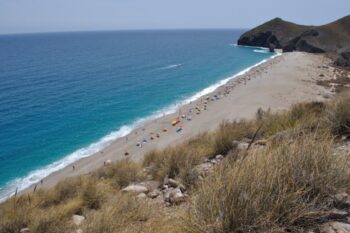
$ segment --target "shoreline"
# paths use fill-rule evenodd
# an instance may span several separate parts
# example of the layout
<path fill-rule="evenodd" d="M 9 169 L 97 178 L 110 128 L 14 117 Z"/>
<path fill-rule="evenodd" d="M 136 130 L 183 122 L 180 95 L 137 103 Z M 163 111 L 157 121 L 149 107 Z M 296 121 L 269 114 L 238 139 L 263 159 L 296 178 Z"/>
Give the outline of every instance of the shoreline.
<path fill-rule="evenodd" d="M 264 72 L 290 55 L 281 54 L 277 54 L 241 71 L 234 75 L 202 90 L 194 95 L 180 102 L 180 104 L 174 104 L 164 109 L 169 109 L 164 117 L 161 110 L 153 114 L 132 124 L 135 128 L 128 126 L 123 126 L 117 133 L 125 127 L 125 134 L 121 134 L 118 138 L 113 139 L 100 150 L 79 159 L 58 169 L 47 176 L 44 180 L 43 184 L 39 184 L 37 188 L 46 188 L 51 187 L 61 180 L 68 177 L 87 174 L 103 165 L 105 161 L 109 160 L 114 161 L 125 158 L 124 153 L 128 151 L 128 158 L 136 160 L 141 160 L 144 154 L 153 149 L 158 149 L 163 148 L 169 145 L 175 145 L 184 141 L 202 132 L 213 130 L 224 120 L 236 120 L 249 117 L 257 111 L 253 105 L 254 111 L 250 110 L 249 113 L 241 114 L 234 113 L 226 119 L 224 116 L 214 117 L 202 117 L 208 114 L 213 109 L 223 110 L 217 103 L 232 98 L 232 93 L 235 93 L 234 89 L 243 88 L 256 76 L 258 76 L 261 71 Z M 191 121 L 185 120 L 181 123 L 185 127 L 180 132 L 176 132 L 177 128 L 171 127 L 171 121 L 178 117 L 182 120 L 180 114 L 193 117 Z M 198 114 L 191 112 L 198 108 L 202 108 L 207 100 L 208 110 L 203 110 Z M 275 106 L 268 106 L 275 110 L 280 110 L 289 106 L 280 106 L 275 104 Z M 25 192 L 32 190 L 36 184 L 32 184 L 19 192 Z M 290 53 L 308 57 L 317 56 L 301 53 Z M 103 140 L 112 134 L 109 134 L 96 143 L 91 144 L 87 149 Z M 208 94 L 215 100 L 205 99 Z M 147 143 L 143 145 L 142 140 L 147 137 Z M 141 142 L 142 148 L 135 146 Z M 164 128 L 167 128 L 168 132 L 162 132 Z M 160 138 L 153 136 L 159 134 Z M 313 93 L 309 96 L 315 97 Z"/>

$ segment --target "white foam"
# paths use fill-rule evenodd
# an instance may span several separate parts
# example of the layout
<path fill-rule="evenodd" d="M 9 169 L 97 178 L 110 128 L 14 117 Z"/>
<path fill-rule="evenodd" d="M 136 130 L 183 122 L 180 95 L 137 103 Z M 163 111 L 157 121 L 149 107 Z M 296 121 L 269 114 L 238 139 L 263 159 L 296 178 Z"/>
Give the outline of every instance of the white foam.
<path fill-rule="evenodd" d="M 271 52 L 265 49 L 254 49 L 253 52 L 260 53 L 269 53 Z"/>
<path fill-rule="evenodd" d="M 171 64 L 173 65 L 169 65 L 161 68 L 160 69 L 164 70 L 176 68 L 182 66 L 182 64 Z"/>
<path fill-rule="evenodd" d="M 265 47 L 252 46 L 242 45 L 238 45 L 234 43 L 235 44 L 230 44 L 230 46 L 239 47 L 253 48 L 263 50 L 269 50 L 269 48 Z"/>
<path fill-rule="evenodd" d="M 102 138 L 98 141 L 78 150 L 59 160 L 49 165 L 31 172 L 26 176 L 9 182 L 3 189 L 0 189 L 0 203 L 15 194 L 15 190 L 22 191 L 53 173 L 64 168 L 69 165 L 83 158 L 89 157 L 105 148 L 117 139 L 126 136 L 135 129 L 154 119 L 176 112 L 181 106 L 194 101 L 214 91 L 219 87 L 225 84 L 231 80 L 248 72 L 252 69 L 282 54 L 275 54 L 275 55 L 243 70 L 225 79 L 220 81 L 181 101 L 176 102 L 156 112 L 145 118 L 138 119 L 132 124 L 123 126 L 117 131 L 112 132 Z"/>

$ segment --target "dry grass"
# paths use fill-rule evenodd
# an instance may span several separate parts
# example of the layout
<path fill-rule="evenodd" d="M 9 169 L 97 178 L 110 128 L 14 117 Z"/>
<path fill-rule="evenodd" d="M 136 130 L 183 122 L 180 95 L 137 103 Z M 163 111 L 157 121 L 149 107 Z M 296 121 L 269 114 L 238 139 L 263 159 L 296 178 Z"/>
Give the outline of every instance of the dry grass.
<path fill-rule="evenodd" d="M 328 197 L 349 183 L 349 164 L 346 158 L 334 154 L 332 150 L 333 140 L 350 133 L 350 94 L 347 93 L 328 103 L 315 102 L 295 105 L 288 111 L 277 113 L 259 111 L 255 120 L 236 122 L 223 122 L 217 131 L 200 135 L 182 144 L 159 151 L 153 151 L 146 155 L 142 164 L 133 161 L 123 160 L 102 168 L 90 175 L 67 179 L 61 182 L 52 189 L 40 190 L 33 194 L 13 198 L 0 205 L 0 233 L 18 233 L 21 228 L 28 227 L 31 232 L 72 232 L 76 228 L 72 224 L 71 218 L 73 214 L 81 214 L 88 218 L 83 227 L 85 232 L 204 232 L 212 233 L 229 232 L 282 232 L 287 228 L 291 231 L 296 231 L 301 227 L 305 227 L 317 217 L 316 210 L 329 207 Z M 166 209 L 158 204 L 141 201 L 133 196 L 122 195 L 120 189 L 132 182 L 144 181 L 146 177 L 143 167 L 148 167 L 154 179 L 161 181 L 166 176 L 180 180 L 190 191 L 192 198 L 189 209 L 174 207 Z M 253 150 L 240 160 L 229 159 L 202 182 L 198 182 L 194 167 L 202 162 L 204 158 L 211 158 L 219 154 L 231 154 L 235 152 L 234 140 L 251 140 L 257 129 L 262 125 L 256 139 L 264 138 L 269 140 L 268 147 L 263 150 Z M 273 140 L 281 132 L 284 136 L 277 140 Z"/>
<path fill-rule="evenodd" d="M 204 158 L 212 156 L 214 153 L 214 141 L 212 135 L 208 133 L 202 134 L 191 140 L 181 145 L 174 147 L 169 147 L 161 151 L 153 151 L 145 155 L 143 165 L 146 166 L 151 167 L 151 172 L 154 178 L 161 180 L 166 176 L 173 178 L 178 177 L 176 178 L 182 179 L 185 183 L 190 182 L 190 173 L 193 167 L 198 164 L 202 162 Z"/>
<path fill-rule="evenodd" d="M 201 185 L 196 193 L 184 228 L 184 232 L 260 232 L 267 229 L 296 228 L 305 224 L 305 220 L 310 220 L 315 210 L 327 207 L 329 197 L 339 190 L 345 188 L 350 180 L 349 171 L 350 166 L 346 158 L 335 155 L 332 151 L 332 138 L 327 135 L 308 135 L 301 137 L 295 138 L 293 143 L 283 142 L 279 145 L 272 146 L 263 151 L 258 151 L 250 154 L 244 159 L 225 164 L 218 169 L 207 179 Z"/>

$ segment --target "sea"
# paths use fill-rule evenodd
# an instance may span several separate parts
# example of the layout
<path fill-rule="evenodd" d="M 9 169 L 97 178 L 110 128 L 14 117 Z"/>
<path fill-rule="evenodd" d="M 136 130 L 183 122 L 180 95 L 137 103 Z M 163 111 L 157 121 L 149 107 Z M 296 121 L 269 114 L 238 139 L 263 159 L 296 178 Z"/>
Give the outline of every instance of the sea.
<path fill-rule="evenodd" d="M 234 44 L 245 30 L 164 30 L 79 32 L 0 35 L 0 201 L 14 194 L 16 189 L 20 191 L 39 181 L 49 174 L 62 168 L 81 158 L 89 156 L 110 144 L 113 140 L 126 135 L 134 128 L 143 124 L 144 122 L 175 111 L 179 106 L 207 94 L 237 75 L 243 73 L 253 66 L 276 55 L 263 48 L 243 47 Z"/>

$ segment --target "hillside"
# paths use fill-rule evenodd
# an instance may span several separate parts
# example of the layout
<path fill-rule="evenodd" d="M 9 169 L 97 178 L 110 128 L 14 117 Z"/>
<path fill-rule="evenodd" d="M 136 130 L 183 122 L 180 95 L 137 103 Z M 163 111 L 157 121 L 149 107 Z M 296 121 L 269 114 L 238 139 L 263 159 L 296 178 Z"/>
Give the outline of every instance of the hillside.
<path fill-rule="evenodd" d="M 265 47 L 281 49 L 285 52 L 295 51 L 301 51 L 314 53 L 333 52 L 340 54 L 350 52 L 350 15 L 349 15 L 331 23 L 320 26 L 310 26 L 300 25 L 290 22 L 285 21 L 279 18 L 276 18 L 261 25 L 245 33 L 238 39 L 238 44 L 241 45 Z"/>
<path fill-rule="evenodd" d="M 350 233 L 350 139 L 350 111 L 349 72 L 335 69 L 336 78 L 318 81 L 318 85 L 335 88 L 333 92 L 341 92 L 333 98 L 329 97 L 324 102 L 308 101 L 294 105 L 284 111 L 273 112 L 268 109 L 259 108 L 254 118 L 238 121 L 224 121 L 216 130 L 201 133 L 180 144 L 149 151 L 141 161 L 135 161 L 128 158 L 108 163 L 93 172 L 63 180 L 54 187 L 46 189 L 39 187 L 22 194 L 16 194 L 5 202 L 0 204 L 0 233 L 59 233 L 63 232 L 80 233 L 149 233 L 225 233 L 229 232 L 252 233 L 298 233 L 302 232 L 337 233 Z M 324 76 L 332 67 L 320 64 L 318 74 Z M 284 54 L 283 61 L 294 53 Z M 262 76 L 255 76 L 256 80 L 261 80 Z M 248 90 L 246 82 L 243 90 Z M 303 54 L 309 56 L 317 55 Z"/>

